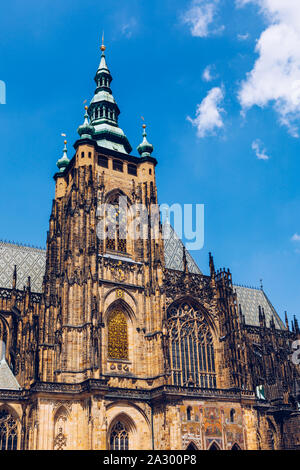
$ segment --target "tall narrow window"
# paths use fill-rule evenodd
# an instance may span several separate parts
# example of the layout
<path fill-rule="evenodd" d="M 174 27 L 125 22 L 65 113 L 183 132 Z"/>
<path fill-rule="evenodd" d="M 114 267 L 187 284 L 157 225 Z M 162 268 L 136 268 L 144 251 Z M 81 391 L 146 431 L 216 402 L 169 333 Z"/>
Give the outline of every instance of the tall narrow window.
<path fill-rule="evenodd" d="M 110 438 L 110 450 L 128 450 L 129 448 L 129 438 L 128 431 L 126 427 L 123 423 L 119 421 L 113 427 L 111 431 Z"/>
<path fill-rule="evenodd" d="M 191 386 L 207 388 L 216 388 L 216 379 L 214 349 L 212 335 L 204 317 L 202 312 L 195 309 L 189 304 L 184 302 L 170 309 L 168 313 L 168 319 L 170 343 L 169 345 L 173 384 L 180 386 Z"/>
<path fill-rule="evenodd" d="M 128 358 L 128 335 L 127 320 L 125 314 L 120 310 L 114 310 L 110 316 L 108 324 L 108 359 L 127 360 Z"/>
<path fill-rule="evenodd" d="M 117 196 L 114 201 L 110 202 L 110 205 L 114 207 L 114 211 L 108 211 L 107 216 L 107 224 L 106 231 L 107 229 L 106 240 L 106 249 L 116 251 L 123 253 L 127 253 L 127 242 L 126 238 L 127 234 L 127 213 L 125 209 L 119 207 L 119 196 Z"/>
<path fill-rule="evenodd" d="M 0 413 L 0 450 L 17 450 L 17 443 L 18 439 L 17 432 L 17 423 L 10 413 L 3 409 Z"/>

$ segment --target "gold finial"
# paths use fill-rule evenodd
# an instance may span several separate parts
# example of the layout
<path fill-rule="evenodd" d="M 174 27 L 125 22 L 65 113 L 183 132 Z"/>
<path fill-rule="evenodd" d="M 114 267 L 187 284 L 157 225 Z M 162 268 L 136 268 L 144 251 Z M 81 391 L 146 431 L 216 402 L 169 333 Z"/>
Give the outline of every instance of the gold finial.
<path fill-rule="evenodd" d="M 64 144 L 66 145 L 67 144 L 67 140 L 64 140 Z"/>
<path fill-rule="evenodd" d="M 146 129 L 146 124 L 144 124 L 142 125 L 143 129 Z"/>
<path fill-rule="evenodd" d="M 100 48 L 103 53 L 106 49 L 106 48 L 104 44 L 104 33 L 103 31 L 102 39 L 102 43 L 101 48 Z"/>
<path fill-rule="evenodd" d="M 85 108 L 86 112 L 88 110 L 88 106 L 86 104 Z"/>

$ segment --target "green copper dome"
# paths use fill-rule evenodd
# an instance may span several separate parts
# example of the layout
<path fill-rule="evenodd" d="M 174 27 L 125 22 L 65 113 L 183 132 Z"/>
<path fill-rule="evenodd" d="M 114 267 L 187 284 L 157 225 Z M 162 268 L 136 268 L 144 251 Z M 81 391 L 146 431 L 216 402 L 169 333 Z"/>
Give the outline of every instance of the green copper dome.
<path fill-rule="evenodd" d="M 112 77 L 106 63 L 105 51 L 105 47 L 102 43 L 101 50 L 102 51 L 100 64 L 95 77 L 95 81 L 97 86 L 94 96 L 91 101 L 88 109 L 88 113 L 90 118 L 90 123 L 93 127 L 94 131 L 93 135 L 93 139 L 97 141 L 98 145 L 103 147 L 123 153 L 128 154 L 133 150 L 125 134 L 118 124 L 118 119 L 120 111 L 112 93 L 110 86 L 112 79 Z"/>
<path fill-rule="evenodd" d="M 143 127 L 144 131 L 143 132 L 143 140 L 141 144 L 137 147 L 138 152 L 140 153 L 141 157 L 150 157 L 154 149 L 152 144 L 150 144 L 147 140 L 146 126 L 144 123 Z"/>
<path fill-rule="evenodd" d="M 63 172 L 68 165 L 69 164 L 69 160 L 67 156 L 67 142 L 65 139 L 64 143 L 65 145 L 63 151 L 63 156 L 58 160 L 56 164 L 59 169 L 59 172 Z"/>
<path fill-rule="evenodd" d="M 89 116 L 87 111 L 88 107 L 86 105 L 85 109 L 86 111 L 84 117 L 85 118 L 83 124 L 79 126 L 77 131 L 80 136 L 81 139 L 92 139 L 93 133 L 94 133 L 94 129 L 92 125 L 89 122 Z"/>

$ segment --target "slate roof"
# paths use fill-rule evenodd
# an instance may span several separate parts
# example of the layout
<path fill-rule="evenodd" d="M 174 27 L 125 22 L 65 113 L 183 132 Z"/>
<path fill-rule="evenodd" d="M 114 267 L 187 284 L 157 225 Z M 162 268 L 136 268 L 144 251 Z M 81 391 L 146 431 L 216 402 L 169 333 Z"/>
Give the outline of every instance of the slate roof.
<path fill-rule="evenodd" d="M 245 315 L 246 324 L 254 326 L 259 326 L 259 306 L 264 309 L 266 320 L 266 324 L 269 328 L 272 316 L 274 319 L 276 329 L 286 329 L 282 321 L 265 293 L 262 289 L 258 289 L 246 287 L 238 286 L 234 285 L 234 289 L 237 294 L 237 302 L 241 307 L 243 315 Z"/>
<path fill-rule="evenodd" d="M 19 385 L 13 373 L 4 359 L 3 358 L 0 362 L 0 389 L 5 390 L 20 390 L 21 387 Z"/>
<path fill-rule="evenodd" d="M 164 245 L 165 267 L 168 269 L 183 271 L 183 243 L 177 235 L 172 226 L 168 224 L 168 226 L 170 229 L 170 236 L 164 240 Z M 186 251 L 186 254 L 188 269 L 190 273 L 201 274 L 201 272 L 196 263 L 188 251 Z"/>
<path fill-rule="evenodd" d="M 21 290 L 27 283 L 28 276 L 31 276 L 31 290 L 34 292 L 41 292 L 42 288 L 43 277 L 45 272 L 46 253 L 45 250 L 26 246 L 21 246 L 16 244 L 0 241 L 0 287 L 11 288 L 12 285 L 14 266 L 17 265 L 17 288 Z"/>

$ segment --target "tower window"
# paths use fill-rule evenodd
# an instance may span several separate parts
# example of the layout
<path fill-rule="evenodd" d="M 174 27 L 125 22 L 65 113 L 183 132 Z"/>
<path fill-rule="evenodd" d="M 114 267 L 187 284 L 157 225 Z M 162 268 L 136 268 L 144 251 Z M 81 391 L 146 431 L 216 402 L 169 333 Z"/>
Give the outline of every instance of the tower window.
<path fill-rule="evenodd" d="M 128 360 L 128 337 L 127 320 L 125 314 L 120 310 L 114 310 L 109 318 L 108 327 L 108 358 L 113 359 L 124 360 Z"/>
<path fill-rule="evenodd" d="M 81 154 L 81 158 L 84 158 L 85 155 L 83 151 Z"/>
<path fill-rule="evenodd" d="M 98 162 L 99 166 L 106 168 L 108 168 L 108 158 L 102 155 L 99 155 L 98 158 Z"/>
<path fill-rule="evenodd" d="M 123 172 L 123 162 L 122 162 L 118 160 L 113 160 L 113 170 L 121 172 Z"/>
<path fill-rule="evenodd" d="M 11 414 L 5 410 L 1 410 L 0 413 L 0 450 L 17 450 L 17 443 L 18 439 L 17 434 L 17 425 L 16 421 Z"/>
<path fill-rule="evenodd" d="M 126 427 L 123 423 L 119 421 L 113 427 L 111 431 L 110 438 L 110 449 L 113 450 L 119 451 L 120 450 L 128 450 L 129 448 L 129 440 L 128 431 Z"/>
<path fill-rule="evenodd" d="M 189 406 L 187 409 L 187 421 L 191 421 L 191 414 L 192 408 Z"/>
<path fill-rule="evenodd" d="M 230 414 L 230 422 L 233 423 L 234 423 L 235 411 L 234 409 L 231 409 Z"/>
<path fill-rule="evenodd" d="M 90 151 L 88 154 L 88 158 L 91 158 L 92 154 Z"/>
<path fill-rule="evenodd" d="M 137 169 L 136 165 L 130 164 L 128 164 L 128 174 L 135 176 L 137 176 Z"/>
<path fill-rule="evenodd" d="M 115 200 L 110 202 L 110 208 L 106 214 L 106 248 L 109 250 L 118 251 L 122 253 L 127 253 L 127 215 L 125 210 L 119 208 L 119 195 Z"/>

